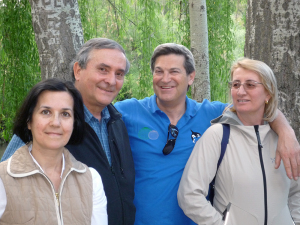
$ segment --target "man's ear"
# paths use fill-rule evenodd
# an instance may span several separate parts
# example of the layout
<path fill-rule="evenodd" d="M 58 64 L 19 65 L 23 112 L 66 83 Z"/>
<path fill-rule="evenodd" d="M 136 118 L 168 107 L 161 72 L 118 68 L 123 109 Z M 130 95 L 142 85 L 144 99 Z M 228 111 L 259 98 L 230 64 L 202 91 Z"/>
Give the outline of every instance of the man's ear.
<path fill-rule="evenodd" d="M 194 71 L 188 75 L 189 77 L 188 85 L 191 86 L 193 84 L 195 76 L 195 71 Z"/>
<path fill-rule="evenodd" d="M 75 62 L 73 66 L 74 76 L 74 77 L 76 81 L 80 79 L 80 74 L 81 68 L 78 63 L 79 62 Z"/>

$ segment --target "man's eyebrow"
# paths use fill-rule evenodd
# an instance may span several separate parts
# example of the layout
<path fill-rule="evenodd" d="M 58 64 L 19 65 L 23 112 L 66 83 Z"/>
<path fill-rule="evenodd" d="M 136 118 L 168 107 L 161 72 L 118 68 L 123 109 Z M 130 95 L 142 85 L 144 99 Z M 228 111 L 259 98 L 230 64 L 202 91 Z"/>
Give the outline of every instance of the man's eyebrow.
<path fill-rule="evenodd" d="M 100 63 L 99 66 L 109 68 L 110 68 L 112 67 L 104 63 Z M 118 71 L 125 72 L 125 69 L 120 68 L 118 69 L 116 70 Z"/>
<path fill-rule="evenodd" d="M 172 68 L 168 69 L 170 70 L 180 70 L 180 68 L 174 67 Z M 153 69 L 163 69 L 161 67 L 157 66 Z"/>
<path fill-rule="evenodd" d="M 99 66 L 107 67 L 109 68 L 112 67 L 104 63 L 100 63 Z"/>

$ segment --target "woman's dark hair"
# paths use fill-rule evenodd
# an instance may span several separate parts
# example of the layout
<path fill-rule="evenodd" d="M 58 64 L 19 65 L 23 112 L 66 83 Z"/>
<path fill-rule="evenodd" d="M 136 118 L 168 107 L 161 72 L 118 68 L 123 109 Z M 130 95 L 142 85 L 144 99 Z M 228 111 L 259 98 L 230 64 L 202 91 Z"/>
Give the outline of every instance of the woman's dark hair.
<path fill-rule="evenodd" d="M 82 140 L 84 132 L 84 114 L 83 103 L 81 95 L 78 90 L 74 87 L 73 83 L 69 81 L 62 81 L 56 78 L 52 78 L 40 82 L 35 85 L 30 91 L 19 110 L 16 116 L 14 125 L 13 132 L 21 138 L 23 142 L 27 143 L 32 140 L 32 134 L 27 125 L 32 119 L 32 115 L 38 100 L 38 99 L 42 92 L 46 91 L 61 92 L 67 92 L 72 96 L 74 104 L 73 111 L 74 109 L 74 120 L 73 131 L 68 144 L 79 144 Z"/>

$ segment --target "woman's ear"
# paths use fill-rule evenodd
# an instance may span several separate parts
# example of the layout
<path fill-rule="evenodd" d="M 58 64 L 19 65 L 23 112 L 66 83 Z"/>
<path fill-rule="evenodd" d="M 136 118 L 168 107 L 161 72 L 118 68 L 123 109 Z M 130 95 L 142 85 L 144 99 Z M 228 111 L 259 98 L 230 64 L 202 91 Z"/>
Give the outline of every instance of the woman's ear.
<path fill-rule="evenodd" d="M 31 122 L 29 121 L 28 120 L 27 125 L 28 130 L 31 130 Z"/>

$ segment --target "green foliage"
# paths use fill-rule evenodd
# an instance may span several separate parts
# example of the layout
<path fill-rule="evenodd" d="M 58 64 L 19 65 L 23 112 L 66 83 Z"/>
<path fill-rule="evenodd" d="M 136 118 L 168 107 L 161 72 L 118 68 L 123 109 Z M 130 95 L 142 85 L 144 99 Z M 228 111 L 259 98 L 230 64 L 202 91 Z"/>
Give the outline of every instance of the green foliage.
<path fill-rule="evenodd" d="M 214 101 L 216 100 L 224 102 L 228 102 L 228 92 L 227 83 L 229 80 L 230 69 L 233 59 L 234 61 L 233 51 L 235 44 L 232 31 L 233 23 L 231 16 L 234 11 L 234 4 L 229 0 L 207 0 L 207 12 L 209 44 L 209 68 L 210 72 L 211 94 L 211 100 Z"/>
<path fill-rule="evenodd" d="M 0 9 L 0 61 L 0 88 L 1 92 L 0 117 L 0 134 L 2 139 L 8 140 L 11 138 L 12 134 L 13 121 L 17 110 L 24 97 L 33 85 L 40 80 L 40 74 L 38 53 L 34 37 L 31 19 L 31 9 L 28 0 L 3 0 Z"/>
<path fill-rule="evenodd" d="M 160 44 L 168 42 L 175 42 L 190 47 L 190 35 L 189 12 L 188 0 L 180 1 L 172 0 L 168 1 L 160 0 L 109 0 L 105 1 L 91 0 L 78 0 L 84 32 L 85 40 L 95 37 L 105 37 L 113 39 L 119 42 L 124 47 L 127 52 L 127 56 L 131 63 L 130 73 L 126 77 L 126 81 L 119 95 L 116 100 L 118 101 L 126 98 L 133 97 L 140 99 L 153 94 L 152 83 L 152 77 L 150 69 L 150 58 L 155 47 Z M 229 74 L 230 66 L 235 57 L 233 52 L 236 46 L 232 30 L 233 28 L 233 22 L 231 16 L 235 9 L 235 3 L 229 0 L 208 0 L 207 5 L 209 44 L 210 74 L 211 84 L 211 92 L 212 100 L 219 100 L 227 103 L 227 82 L 229 78 Z"/>
<path fill-rule="evenodd" d="M 128 59 L 131 63 L 131 68 L 121 91 L 116 100 L 117 101 L 133 97 L 140 99 L 153 94 L 152 83 L 152 76 L 150 68 L 150 58 L 155 47 L 160 44 L 168 42 L 180 43 L 190 48 L 190 32 L 188 0 L 105 0 L 78 0 L 85 40 L 97 37 L 105 37 L 116 40 L 126 49 Z M 0 0 L 0 94 L 0 137 L 9 140 L 12 134 L 13 119 L 20 104 L 30 88 L 41 79 L 40 74 L 38 51 L 35 42 L 31 19 L 30 5 L 28 0 Z M 233 59 L 242 56 L 244 24 L 247 0 L 207 0 L 207 5 L 209 44 L 211 91 L 212 100 L 227 101 L 227 82 L 229 78 L 229 70 Z M 233 24 L 233 18 L 236 22 L 238 17 L 238 23 Z M 235 15 L 231 17 L 234 11 Z"/>
<path fill-rule="evenodd" d="M 236 9 L 234 13 L 231 17 L 234 22 L 233 28 L 232 29 L 233 35 L 235 38 L 235 47 L 233 51 L 234 59 L 236 59 L 240 58 L 244 56 L 245 34 L 246 30 L 245 31 L 247 4 L 247 0 L 237 0 L 236 3 Z"/>
<path fill-rule="evenodd" d="M 189 46 L 189 37 L 188 0 L 180 1 L 164 1 L 142 0 L 109 0 L 105 1 L 91 0 L 78 0 L 85 40 L 96 37 L 106 37 L 117 41 L 126 49 L 128 59 L 131 63 L 131 68 L 129 73 L 126 77 L 124 85 L 116 100 L 117 101 L 133 97 L 140 99 L 153 94 L 152 83 L 152 76 L 150 68 L 150 59 L 154 49 L 157 45 L 168 42 L 182 43 Z"/>

